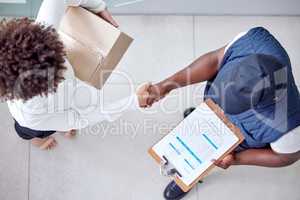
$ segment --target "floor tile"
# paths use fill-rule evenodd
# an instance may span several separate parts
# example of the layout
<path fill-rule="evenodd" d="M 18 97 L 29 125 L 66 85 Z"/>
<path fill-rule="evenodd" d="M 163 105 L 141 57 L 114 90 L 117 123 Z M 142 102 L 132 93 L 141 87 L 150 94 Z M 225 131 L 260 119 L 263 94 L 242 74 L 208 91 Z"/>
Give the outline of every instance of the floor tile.
<path fill-rule="evenodd" d="M 29 143 L 19 138 L 15 132 L 13 125 L 13 121 L 8 111 L 7 104 L 2 102 L 0 105 L 0 118 L 1 124 L 0 129 L 1 133 L 0 148 L 0 195 L 0 199 L 3 200 L 21 199 L 27 200 L 28 194 L 28 170 L 29 148 Z"/>
<path fill-rule="evenodd" d="M 65 200 L 71 199 L 73 200 L 85 198 L 90 199 L 125 199 L 136 200 L 143 199 L 147 200 L 158 199 L 162 199 L 162 192 L 169 179 L 160 176 L 157 164 L 150 157 L 147 153 L 148 149 L 161 138 L 180 121 L 180 115 L 167 115 L 159 113 L 151 114 L 143 114 L 130 112 L 125 114 L 118 121 L 111 123 L 104 122 L 83 130 L 79 136 L 73 141 L 68 141 L 61 137 L 57 136 L 60 145 L 53 152 L 42 152 L 36 149 L 32 149 L 30 200 L 48 199 Z M 196 199 L 196 195 L 192 195 L 189 199 Z"/>
<path fill-rule="evenodd" d="M 178 70 L 183 68 L 193 60 L 193 17 L 189 16 L 117 16 L 116 19 L 120 25 L 120 29 L 132 36 L 135 39 L 128 51 L 121 62 L 117 69 L 122 72 L 126 72 L 130 79 L 137 83 L 148 81 L 156 82 L 161 80 L 172 74 Z M 115 82 L 118 81 L 125 82 L 118 76 L 116 77 L 112 76 L 109 81 Z"/>
<path fill-rule="evenodd" d="M 258 167 L 235 166 L 225 171 L 223 170 L 217 170 L 205 179 L 203 184 L 198 186 L 198 200 L 204 199 L 217 200 L 221 198 L 224 199 L 240 200 L 241 198 L 244 200 L 251 200 L 255 199 L 260 200 L 281 200 L 287 198 L 290 200 L 296 200 L 300 199 L 299 187 L 300 183 L 299 178 L 300 163 L 299 162 L 289 167 L 274 169 Z"/>

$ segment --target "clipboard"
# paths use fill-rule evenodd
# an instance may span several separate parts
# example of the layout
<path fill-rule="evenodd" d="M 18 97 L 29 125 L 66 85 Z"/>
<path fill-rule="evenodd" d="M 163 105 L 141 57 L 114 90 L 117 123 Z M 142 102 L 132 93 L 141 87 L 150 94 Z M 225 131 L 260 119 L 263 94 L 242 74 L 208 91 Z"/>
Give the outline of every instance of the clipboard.
<path fill-rule="evenodd" d="M 232 132 L 238 139 L 238 141 L 229 149 L 219 157 L 216 159 L 222 159 L 236 148 L 240 144 L 244 141 L 244 137 L 239 128 L 232 123 L 225 115 L 223 110 L 216 104 L 210 99 L 208 99 L 201 103 L 205 103 L 216 115 Z M 174 167 L 172 173 L 174 174 L 173 178 L 176 183 L 184 192 L 188 192 L 191 189 L 201 180 L 207 175 L 209 174 L 211 170 L 216 166 L 212 163 L 209 167 L 194 180 L 190 185 L 186 185 L 181 179 L 181 174 Z M 157 143 L 151 147 L 148 151 L 150 155 L 158 164 L 162 166 L 165 166 L 169 165 L 168 160 L 165 156 L 162 157 L 157 154 L 153 148 Z M 162 140 L 167 136 L 167 135 L 162 138 Z"/>

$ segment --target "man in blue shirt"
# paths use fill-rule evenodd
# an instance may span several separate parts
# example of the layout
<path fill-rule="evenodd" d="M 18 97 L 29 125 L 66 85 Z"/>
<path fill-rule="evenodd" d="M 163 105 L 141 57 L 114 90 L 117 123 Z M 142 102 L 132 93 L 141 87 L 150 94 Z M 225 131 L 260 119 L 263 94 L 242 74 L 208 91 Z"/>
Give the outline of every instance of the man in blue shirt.
<path fill-rule="evenodd" d="M 206 54 L 200 57 L 189 66 L 163 81 L 151 86 L 148 90 L 150 94 L 150 98 L 148 98 L 148 106 L 161 99 L 171 91 L 177 88 L 204 81 L 208 81 L 203 99 L 210 98 L 222 108 L 227 116 L 235 125 L 239 127 L 245 137 L 245 141 L 232 153 L 223 159 L 215 162 L 217 166 L 226 169 L 232 165 L 252 165 L 268 167 L 280 167 L 287 166 L 292 164 L 300 159 L 300 97 L 292 72 L 289 56 L 281 45 L 269 31 L 261 27 L 257 27 L 236 36 L 232 42 L 221 48 Z M 172 200 L 178 200 L 187 195 L 172 181 L 167 187 L 164 192 L 165 199 Z M 190 108 L 185 115 L 192 111 Z"/>

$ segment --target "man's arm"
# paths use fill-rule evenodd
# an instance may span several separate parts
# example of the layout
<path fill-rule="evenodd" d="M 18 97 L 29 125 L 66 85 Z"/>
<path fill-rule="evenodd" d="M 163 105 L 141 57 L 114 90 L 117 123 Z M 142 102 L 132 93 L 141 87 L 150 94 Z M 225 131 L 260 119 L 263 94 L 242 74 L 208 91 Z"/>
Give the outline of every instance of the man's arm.
<path fill-rule="evenodd" d="M 148 99 L 148 104 L 149 106 L 163 97 L 167 94 L 172 90 L 178 88 L 208 80 L 215 76 L 218 70 L 219 66 L 223 59 L 225 47 L 221 48 L 201 56 L 191 64 L 184 69 L 176 73 L 170 77 L 154 85 L 149 88 L 150 97 Z"/>
<path fill-rule="evenodd" d="M 254 165 L 268 167 L 282 167 L 290 165 L 294 163 L 300 159 L 300 152 L 289 154 L 279 154 L 275 152 L 270 148 L 268 149 L 250 149 L 236 154 L 234 164 L 237 165 Z"/>
<path fill-rule="evenodd" d="M 236 155 L 231 154 L 227 156 L 222 160 L 217 161 L 216 160 L 215 165 L 224 169 L 227 169 L 229 166 L 234 165 L 250 165 L 266 167 L 284 167 L 290 165 L 294 163 L 300 159 L 300 151 L 296 152 L 297 153 L 285 154 L 280 154 L 275 152 L 270 148 L 266 149 L 251 149 L 243 151 L 239 153 L 234 154 Z"/>

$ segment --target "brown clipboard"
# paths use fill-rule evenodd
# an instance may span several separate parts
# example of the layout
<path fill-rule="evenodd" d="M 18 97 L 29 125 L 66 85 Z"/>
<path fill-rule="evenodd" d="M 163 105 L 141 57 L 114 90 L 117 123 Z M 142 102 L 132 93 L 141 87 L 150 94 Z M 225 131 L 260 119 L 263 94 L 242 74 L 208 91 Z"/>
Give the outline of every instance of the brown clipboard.
<path fill-rule="evenodd" d="M 227 151 L 218 159 L 223 159 L 223 158 L 234 150 L 237 146 L 243 142 L 244 138 L 244 137 L 239 128 L 232 123 L 225 115 L 223 110 L 216 104 L 210 98 L 205 101 L 201 103 L 206 103 L 211 110 L 216 114 L 231 131 L 237 136 L 239 140 Z M 198 178 L 194 180 L 192 184 L 188 185 L 187 185 L 177 176 L 175 176 L 174 180 L 179 187 L 184 191 L 187 192 L 191 189 L 211 171 L 215 166 L 214 164 L 211 164 Z M 158 164 L 161 164 L 163 160 L 153 149 L 154 144 L 148 151 L 148 152 L 154 159 Z"/>

